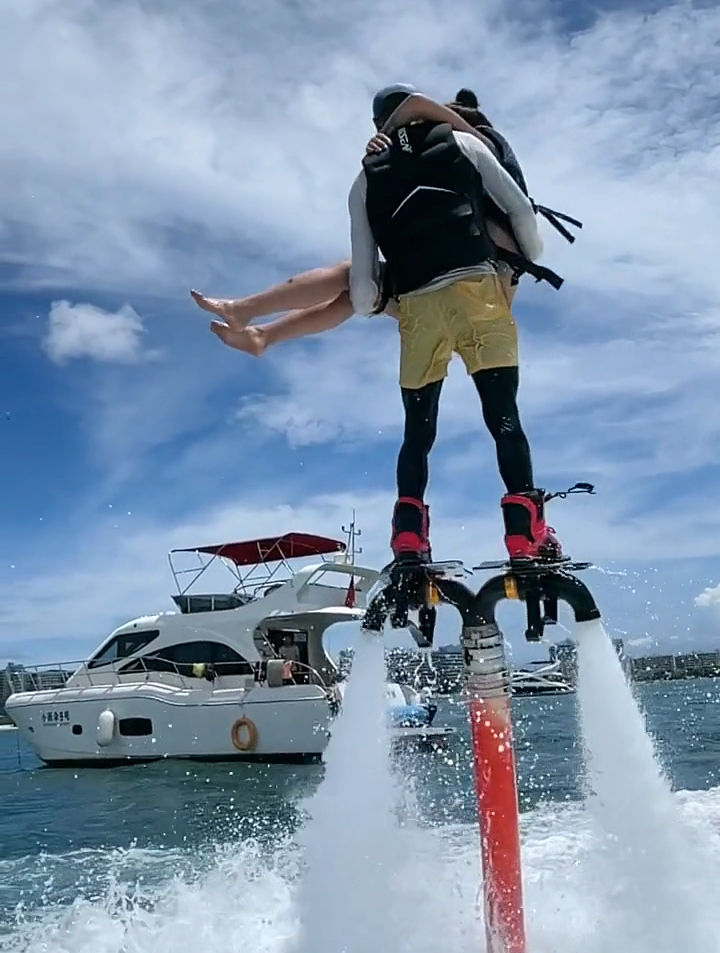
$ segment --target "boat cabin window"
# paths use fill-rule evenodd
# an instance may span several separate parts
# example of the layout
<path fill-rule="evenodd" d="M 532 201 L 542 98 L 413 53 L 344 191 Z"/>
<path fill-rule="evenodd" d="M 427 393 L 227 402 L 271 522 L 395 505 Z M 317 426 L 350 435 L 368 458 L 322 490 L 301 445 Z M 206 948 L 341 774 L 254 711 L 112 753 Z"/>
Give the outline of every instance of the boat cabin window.
<path fill-rule="evenodd" d="M 275 629 L 269 628 L 267 632 L 267 638 L 277 656 L 282 658 L 287 656 L 282 647 L 288 644 L 296 646 L 298 660 L 301 664 L 301 668 L 294 675 L 295 681 L 299 684 L 307 683 L 309 674 L 307 669 L 309 665 L 308 644 L 308 635 L 306 631 L 285 628 L 281 629 Z M 294 652 L 287 657 L 294 660 Z"/>
<path fill-rule="evenodd" d="M 159 629 L 119 634 L 108 643 L 87 663 L 87 668 L 95 668 L 127 658 L 151 643 L 159 634 Z"/>
<path fill-rule="evenodd" d="M 173 595 L 172 599 L 183 614 L 232 610 L 243 606 L 252 601 L 252 597 L 246 594 L 234 592 L 227 594 L 187 594 Z"/>
<path fill-rule="evenodd" d="M 150 719 L 139 717 L 130 717 L 119 720 L 118 727 L 119 735 L 127 737 L 137 737 L 148 736 L 152 734 L 152 723 Z"/>
<path fill-rule="evenodd" d="M 121 671 L 124 673 L 147 671 L 164 672 L 173 672 L 188 677 L 193 677 L 193 666 L 199 663 L 212 664 L 218 676 L 237 675 L 253 675 L 253 666 L 229 645 L 212 641 L 194 641 L 168 646 L 129 662 Z"/>

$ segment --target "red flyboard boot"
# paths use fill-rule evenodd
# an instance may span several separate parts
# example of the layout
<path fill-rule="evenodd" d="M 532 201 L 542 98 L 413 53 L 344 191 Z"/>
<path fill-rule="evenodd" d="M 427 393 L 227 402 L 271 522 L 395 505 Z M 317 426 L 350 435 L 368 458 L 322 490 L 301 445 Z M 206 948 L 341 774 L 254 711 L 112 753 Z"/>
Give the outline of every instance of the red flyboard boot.
<path fill-rule="evenodd" d="M 431 556 L 429 537 L 429 508 L 420 500 L 404 497 L 398 499 L 394 509 L 392 526 L 391 547 L 396 560 L 409 561 L 430 562 Z"/>
<path fill-rule="evenodd" d="M 508 494 L 502 498 L 501 503 L 506 533 L 505 542 L 511 560 L 528 559 L 553 561 L 562 558 L 562 549 L 553 529 L 547 526 L 544 516 L 544 507 L 545 493 L 541 488 L 522 493 Z"/>

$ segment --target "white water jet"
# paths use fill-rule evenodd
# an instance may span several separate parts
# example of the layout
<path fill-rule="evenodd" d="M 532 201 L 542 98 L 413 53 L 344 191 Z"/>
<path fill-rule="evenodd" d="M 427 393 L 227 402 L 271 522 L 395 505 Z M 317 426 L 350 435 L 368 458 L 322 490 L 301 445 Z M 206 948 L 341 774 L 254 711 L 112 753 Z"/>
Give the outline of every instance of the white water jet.
<path fill-rule="evenodd" d="M 624 899 L 611 914 L 619 920 L 618 928 L 632 947 L 652 953 L 715 953 L 718 949 L 716 934 L 708 928 L 709 899 L 704 878 L 712 875 L 706 857 L 690 841 L 669 783 L 659 763 L 642 714 L 624 674 L 617 652 L 599 620 L 577 625 L 578 671 L 577 696 L 586 762 L 587 805 L 602 840 L 597 869 L 607 880 L 607 891 Z"/>
<path fill-rule="evenodd" d="M 307 805 L 311 816 L 299 837 L 305 849 L 306 872 L 296 896 L 301 931 L 298 949 L 303 953 L 365 953 L 394 946 L 393 923 L 389 900 L 398 859 L 397 825 L 394 809 L 397 799 L 389 761 L 389 735 L 386 710 L 384 641 L 376 635 L 361 634 L 343 701 L 342 711 L 332 728 L 332 736 L 325 755 L 326 771 L 324 780 Z"/>

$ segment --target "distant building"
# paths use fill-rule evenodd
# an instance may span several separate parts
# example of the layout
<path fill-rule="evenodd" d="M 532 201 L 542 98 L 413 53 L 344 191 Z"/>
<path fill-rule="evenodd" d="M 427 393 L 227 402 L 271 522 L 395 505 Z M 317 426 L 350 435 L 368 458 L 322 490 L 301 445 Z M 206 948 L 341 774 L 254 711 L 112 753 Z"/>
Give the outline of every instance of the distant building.
<path fill-rule="evenodd" d="M 572 684 L 576 684 L 578 667 L 577 662 L 577 643 L 569 638 L 549 646 L 549 656 L 551 662 L 559 661 L 561 674 Z M 631 662 L 625 652 L 623 639 L 615 638 L 612 642 L 618 655 L 624 672 L 627 678 L 632 677 Z"/>
<path fill-rule="evenodd" d="M 633 659 L 631 661 L 633 679 L 639 681 L 648 681 L 702 677 L 715 677 L 720 676 L 720 650 L 708 652 L 697 652 L 680 655 L 662 655 Z"/>
<path fill-rule="evenodd" d="M 25 685 L 29 683 L 26 677 L 28 674 L 23 666 L 19 664 L 10 662 L 4 669 L 0 671 L 0 715 L 6 716 L 5 704 L 10 695 L 15 692 L 25 690 Z"/>
<path fill-rule="evenodd" d="M 17 692 L 24 692 L 42 690 L 49 690 L 63 687 L 70 676 L 69 672 L 58 669 L 28 670 L 21 664 L 10 662 L 0 673 L 0 717 L 7 720 L 5 704 L 10 695 Z"/>

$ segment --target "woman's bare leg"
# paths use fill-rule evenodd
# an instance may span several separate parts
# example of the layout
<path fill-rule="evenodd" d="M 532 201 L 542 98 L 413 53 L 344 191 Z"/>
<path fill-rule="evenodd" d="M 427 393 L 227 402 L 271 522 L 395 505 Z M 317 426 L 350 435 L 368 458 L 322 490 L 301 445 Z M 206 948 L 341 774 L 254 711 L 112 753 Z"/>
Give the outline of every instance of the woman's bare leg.
<path fill-rule="evenodd" d="M 237 299 L 223 299 L 209 298 L 194 290 L 190 292 L 198 306 L 221 318 L 233 329 L 238 330 L 245 327 L 255 318 L 277 312 L 311 308 L 334 300 L 349 288 L 350 262 L 344 261 L 330 267 L 315 269 L 301 274 L 257 294 Z"/>
<path fill-rule="evenodd" d="M 210 328 L 226 345 L 259 357 L 268 347 L 289 340 L 323 332 L 338 326 L 352 316 L 353 310 L 348 292 L 345 291 L 334 299 L 314 307 L 294 310 L 275 320 L 262 325 L 237 328 L 219 321 L 211 322 Z"/>

